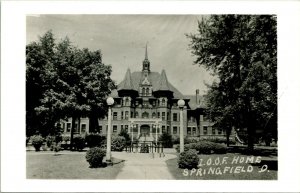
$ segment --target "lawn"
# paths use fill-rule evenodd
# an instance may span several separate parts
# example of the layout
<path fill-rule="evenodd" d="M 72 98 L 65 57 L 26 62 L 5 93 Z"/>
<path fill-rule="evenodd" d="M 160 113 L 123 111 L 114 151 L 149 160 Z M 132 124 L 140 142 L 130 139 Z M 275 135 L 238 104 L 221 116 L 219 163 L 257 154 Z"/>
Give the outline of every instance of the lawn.
<path fill-rule="evenodd" d="M 35 152 L 27 152 L 26 159 L 26 171 L 27 179 L 114 179 L 121 170 L 124 165 L 123 160 L 113 159 L 113 166 L 108 166 L 104 168 L 89 168 L 89 165 L 85 158 L 85 152 L 78 153 L 80 152 L 70 153 L 62 152 L 55 155 L 51 152 L 46 153 L 42 152 L 39 153 Z"/>
<path fill-rule="evenodd" d="M 267 160 L 266 162 L 262 161 L 260 164 L 256 163 L 246 163 L 247 155 L 236 153 L 229 153 L 225 154 L 199 155 L 199 158 L 202 159 L 202 165 L 197 169 L 192 170 L 182 169 L 178 168 L 177 158 L 171 159 L 166 161 L 168 169 L 175 179 L 186 180 L 277 180 L 277 161 L 276 163 L 277 157 L 273 157 L 271 158 L 267 156 L 261 156 L 262 160 Z M 269 167 L 267 169 L 260 166 L 265 164 Z M 254 160 L 256 160 L 257 156 L 254 156 Z M 223 159 L 227 161 L 222 163 L 222 162 Z M 233 161 L 235 159 L 240 161 Z M 224 170 L 226 166 L 226 171 Z M 247 157 L 250 158 L 250 156 Z M 244 161 L 241 160 L 244 159 Z"/>

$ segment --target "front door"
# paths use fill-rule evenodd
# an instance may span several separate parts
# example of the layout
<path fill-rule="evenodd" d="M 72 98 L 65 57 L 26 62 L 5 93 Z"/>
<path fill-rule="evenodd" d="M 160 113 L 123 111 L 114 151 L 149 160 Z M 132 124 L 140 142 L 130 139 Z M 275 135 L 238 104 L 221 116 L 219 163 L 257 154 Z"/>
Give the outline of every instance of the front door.
<path fill-rule="evenodd" d="M 140 132 L 141 130 L 141 135 L 144 136 L 149 136 L 150 134 L 150 126 L 148 125 L 141 125 Z"/>

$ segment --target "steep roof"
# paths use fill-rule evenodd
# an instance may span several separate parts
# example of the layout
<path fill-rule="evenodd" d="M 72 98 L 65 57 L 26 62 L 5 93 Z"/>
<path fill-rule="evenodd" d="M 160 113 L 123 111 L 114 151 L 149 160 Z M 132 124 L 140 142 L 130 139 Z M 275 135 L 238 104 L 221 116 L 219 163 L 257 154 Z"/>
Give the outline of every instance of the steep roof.
<path fill-rule="evenodd" d="M 196 99 L 196 95 L 184 95 L 185 100 L 186 99 L 190 99 L 189 101 L 189 105 L 192 111 L 193 110 L 194 110 L 198 108 L 206 108 L 206 106 L 205 99 L 203 95 L 198 95 L 197 100 Z"/>
<path fill-rule="evenodd" d="M 119 91 L 121 87 L 123 90 L 134 90 L 134 87 L 132 83 L 131 74 L 130 69 L 128 69 L 125 76 L 124 80 L 121 82 L 123 84 L 119 87 L 118 88 Z"/>
<path fill-rule="evenodd" d="M 184 97 L 181 92 L 178 91 L 172 84 L 167 81 L 167 78 L 165 73 L 163 69 L 162 74 L 162 75 L 157 72 L 149 72 L 148 77 L 148 79 L 152 85 L 153 89 L 153 91 L 155 91 L 163 89 L 168 89 L 168 90 L 173 92 L 174 99 L 175 98 L 181 99 L 184 98 Z M 132 73 L 131 74 L 131 81 L 133 89 L 134 90 L 139 91 L 139 87 L 141 80 L 143 77 L 143 73 L 141 72 L 134 72 Z M 124 78 L 124 79 L 118 86 L 118 90 L 126 89 L 126 85 L 125 82 L 126 78 Z M 118 93 L 116 91 L 112 91 L 111 97 L 118 97 Z"/>
<path fill-rule="evenodd" d="M 166 75 L 165 70 L 162 70 L 158 86 L 159 87 L 155 90 L 153 91 L 170 91 L 171 89 L 169 87 L 168 81 Z"/>

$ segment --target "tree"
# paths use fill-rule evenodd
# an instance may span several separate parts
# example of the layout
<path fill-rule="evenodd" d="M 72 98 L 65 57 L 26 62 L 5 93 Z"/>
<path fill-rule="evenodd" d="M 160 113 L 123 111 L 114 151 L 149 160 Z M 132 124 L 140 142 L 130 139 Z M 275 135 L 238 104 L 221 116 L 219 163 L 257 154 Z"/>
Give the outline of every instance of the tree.
<path fill-rule="evenodd" d="M 198 22 L 198 33 L 187 35 L 191 40 L 190 48 L 196 57 L 194 63 L 203 66 L 213 74 L 216 78 L 215 82 L 209 86 L 209 90 L 207 96 L 208 107 L 210 110 L 212 120 L 215 121 L 216 125 L 225 129 L 228 138 L 232 127 L 239 128 L 246 128 L 248 136 L 248 146 L 251 151 L 253 148 L 255 135 L 257 128 L 263 129 L 265 133 L 272 133 L 273 137 L 277 139 L 277 40 L 276 17 L 272 15 L 213 15 Z"/>
<path fill-rule="evenodd" d="M 48 31 L 41 37 L 39 37 L 39 41 L 30 43 L 26 47 L 26 135 L 29 136 L 39 133 L 43 135 L 43 136 L 47 136 L 51 129 L 52 122 L 51 120 L 51 116 L 43 114 L 39 114 L 35 108 L 41 105 L 41 100 L 43 97 L 43 93 L 47 91 L 51 86 L 51 80 L 53 79 L 52 66 L 55 46 L 54 41 L 55 41 L 52 32 Z"/>
<path fill-rule="evenodd" d="M 75 129 L 75 121 L 78 120 L 78 130 L 80 126 L 80 117 L 84 116 L 88 116 L 92 119 L 98 120 L 98 118 L 105 115 L 107 107 L 105 101 L 106 97 L 110 94 L 111 90 L 115 88 L 115 83 L 110 79 L 111 71 L 111 67 L 102 63 L 102 56 L 100 50 L 94 51 L 90 51 L 87 49 L 79 49 L 71 45 L 71 43 L 68 36 L 56 45 L 53 38 L 53 52 L 49 53 L 49 57 L 43 66 L 46 68 L 37 73 L 37 76 L 42 76 L 44 80 L 39 83 L 44 89 L 41 91 L 39 99 L 34 108 L 35 113 L 40 116 L 46 117 L 45 122 L 53 128 L 58 121 L 72 116 L 71 141 L 71 146 L 73 141 L 73 136 Z M 46 43 L 39 41 L 36 45 L 42 45 Z M 41 48 L 35 55 L 43 53 Z M 53 36 L 52 32 L 48 32 L 45 34 L 51 34 L 52 38 Z M 32 65 L 29 61 L 28 66 Z"/>

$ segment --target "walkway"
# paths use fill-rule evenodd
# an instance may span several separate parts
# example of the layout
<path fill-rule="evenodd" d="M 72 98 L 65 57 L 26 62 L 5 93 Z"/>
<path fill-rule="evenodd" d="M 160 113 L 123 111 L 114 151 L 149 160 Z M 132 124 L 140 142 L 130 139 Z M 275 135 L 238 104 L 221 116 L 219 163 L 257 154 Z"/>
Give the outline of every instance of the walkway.
<path fill-rule="evenodd" d="M 158 157 L 160 156 L 156 153 L 154 158 L 151 157 L 152 154 L 135 153 L 117 152 L 112 152 L 112 156 L 119 159 L 125 160 L 125 165 L 117 176 L 116 179 L 134 179 L 138 180 L 151 179 L 169 180 L 174 179 L 173 177 L 168 170 L 165 160 L 172 159 L 176 157 L 176 155 L 170 154 L 165 154 L 165 157 Z"/>

